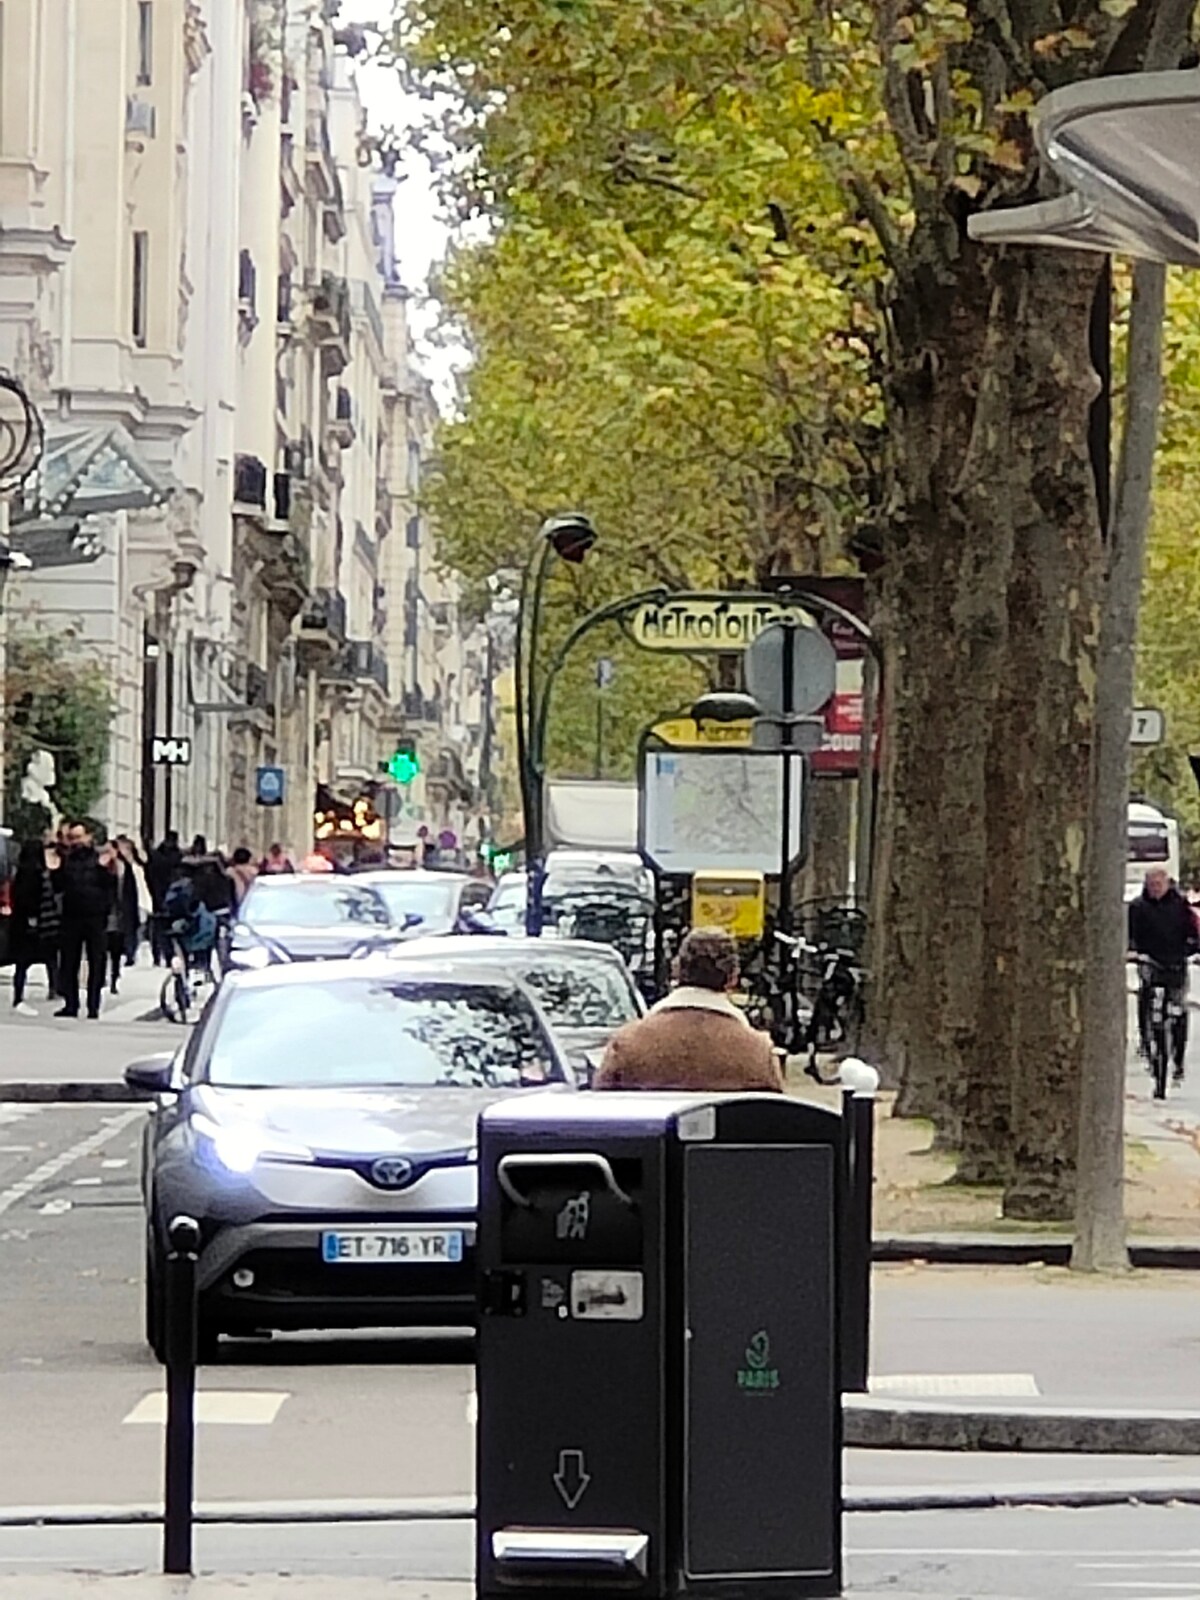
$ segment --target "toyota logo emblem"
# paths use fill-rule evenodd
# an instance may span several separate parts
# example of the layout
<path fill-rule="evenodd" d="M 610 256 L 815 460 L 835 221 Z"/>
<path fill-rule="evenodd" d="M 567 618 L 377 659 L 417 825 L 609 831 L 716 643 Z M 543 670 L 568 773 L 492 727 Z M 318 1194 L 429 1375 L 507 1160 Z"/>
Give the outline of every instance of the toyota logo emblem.
<path fill-rule="evenodd" d="M 375 1160 L 370 1169 L 370 1175 L 373 1182 L 380 1187 L 395 1189 L 401 1188 L 410 1182 L 413 1174 L 413 1164 L 407 1159 L 396 1157 L 389 1157 Z"/>

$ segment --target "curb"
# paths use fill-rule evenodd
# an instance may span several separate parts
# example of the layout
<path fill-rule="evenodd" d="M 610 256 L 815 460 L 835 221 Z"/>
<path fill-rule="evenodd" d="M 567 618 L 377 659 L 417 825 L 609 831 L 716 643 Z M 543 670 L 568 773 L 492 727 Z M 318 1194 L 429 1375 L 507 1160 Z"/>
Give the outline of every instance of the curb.
<path fill-rule="evenodd" d="M 1114 1481 L 1110 1483 L 957 1488 L 928 1487 L 855 1489 L 844 1492 L 841 1506 L 845 1515 L 1013 1508 L 1051 1508 L 1078 1509 L 1125 1505 L 1200 1505 L 1200 1477 L 1179 1484 Z M 207 1525 L 340 1525 L 437 1521 L 474 1522 L 476 1504 L 472 1495 L 430 1501 L 417 1500 L 348 1502 L 216 1502 L 196 1506 L 195 1522 Z M 161 1525 L 162 1509 L 149 1505 L 84 1505 L 64 1507 L 0 1507 L 0 1529 L 52 1527 Z"/>
<path fill-rule="evenodd" d="M 1069 1235 L 966 1234 L 876 1235 L 873 1244 L 873 1259 L 876 1264 L 917 1262 L 935 1265 L 1042 1265 L 1068 1267 L 1073 1243 Z M 1137 1268 L 1176 1270 L 1200 1270 L 1200 1239 L 1141 1239 L 1129 1241 L 1130 1264 Z"/>
<path fill-rule="evenodd" d="M 154 1096 L 131 1088 L 122 1080 L 71 1081 L 59 1080 L 7 1081 L 0 1081 L 0 1103 L 65 1103 L 74 1104 L 97 1103 L 148 1103 Z"/>
<path fill-rule="evenodd" d="M 1117 1409 L 1085 1410 L 1057 1406 L 964 1408 L 925 1402 L 884 1401 L 856 1395 L 843 1397 L 843 1441 L 846 1447 L 941 1452 L 987 1452 L 1055 1454 L 1190 1456 L 1200 1454 L 1200 1412 L 1182 1410 L 1153 1412 Z"/>

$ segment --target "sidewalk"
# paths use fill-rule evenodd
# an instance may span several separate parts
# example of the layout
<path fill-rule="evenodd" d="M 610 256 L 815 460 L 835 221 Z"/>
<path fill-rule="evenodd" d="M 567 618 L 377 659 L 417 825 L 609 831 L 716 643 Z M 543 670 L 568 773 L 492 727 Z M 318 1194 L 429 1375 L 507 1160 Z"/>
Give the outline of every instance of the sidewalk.
<path fill-rule="evenodd" d="M 281 1576 L 170 1578 L 155 1576 L 102 1576 L 64 1573 L 45 1575 L 0 1577 L 0 1600 L 475 1600 L 473 1582 L 422 1582 L 399 1578 L 387 1580 L 316 1576 Z M 885 1600 L 920 1600 L 888 1587 Z M 854 1587 L 852 1600 L 873 1600 L 871 1592 Z"/>

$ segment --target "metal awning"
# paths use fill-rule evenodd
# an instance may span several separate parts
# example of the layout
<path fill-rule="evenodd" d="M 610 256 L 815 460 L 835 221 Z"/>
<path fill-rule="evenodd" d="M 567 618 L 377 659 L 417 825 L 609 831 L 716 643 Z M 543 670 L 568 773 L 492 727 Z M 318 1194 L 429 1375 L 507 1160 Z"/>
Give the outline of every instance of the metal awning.
<path fill-rule="evenodd" d="M 139 510 L 163 504 L 172 494 L 173 483 L 146 461 L 128 430 L 115 424 L 95 429 L 49 430 L 44 456 L 36 474 L 26 485 L 26 495 L 35 508 L 56 517 L 68 513 L 78 518 L 122 510 Z"/>
<path fill-rule="evenodd" d="M 1045 244 L 1115 253 L 1200 267 L 1200 70 L 1121 75 L 1072 85 L 1049 94 L 1038 106 L 1038 143 L 1050 168 L 1069 186 L 1071 193 L 1060 199 L 1008 210 L 983 213 L 970 219 L 971 236 L 995 243 Z"/>

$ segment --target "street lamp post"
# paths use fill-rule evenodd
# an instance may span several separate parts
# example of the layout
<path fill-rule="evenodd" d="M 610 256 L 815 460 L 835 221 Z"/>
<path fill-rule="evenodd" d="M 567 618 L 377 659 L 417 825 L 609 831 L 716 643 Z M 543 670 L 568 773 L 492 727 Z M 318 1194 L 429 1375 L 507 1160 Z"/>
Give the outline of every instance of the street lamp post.
<path fill-rule="evenodd" d="M 596 530 L 582 513 L 572 512 L 548 518 L 538 531 L 523 570 L 516 630 L 515 676 L 517 749 L 524 823 L 527 883 L 526 933 L 538 938 L 542 930 L 542 887 L 544 875 L 544 833 L 542 769 L 531 747 L 531 732 L 540 723 L 541 705 L 536 669 L 543 593 L 552 555 L 573 564 L 581 563 L 596 541 Z"/>

